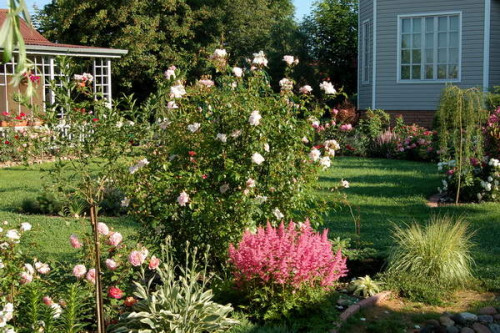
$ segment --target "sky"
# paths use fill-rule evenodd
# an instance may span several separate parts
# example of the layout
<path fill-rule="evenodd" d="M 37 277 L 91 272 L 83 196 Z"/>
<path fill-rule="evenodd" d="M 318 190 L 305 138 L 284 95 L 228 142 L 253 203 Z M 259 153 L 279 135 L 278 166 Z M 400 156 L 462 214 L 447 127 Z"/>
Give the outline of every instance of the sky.
<path fill-rule="evenodd" d="M 312 7 L 312 3 L 316 0 L 293 0 L 296 9 L 296 13 L 295 16 L 297 20 L 302 20 L 303 16 L 309 14 Z M 27 4 L 30 9 L 30 12 L 34 4 L 41 8 L 42 7 L 46 4 L 52 1 L 50 0 L 25 0 Z M 1 8 L 7 8 L 7 0 L 3 0 Z"/>

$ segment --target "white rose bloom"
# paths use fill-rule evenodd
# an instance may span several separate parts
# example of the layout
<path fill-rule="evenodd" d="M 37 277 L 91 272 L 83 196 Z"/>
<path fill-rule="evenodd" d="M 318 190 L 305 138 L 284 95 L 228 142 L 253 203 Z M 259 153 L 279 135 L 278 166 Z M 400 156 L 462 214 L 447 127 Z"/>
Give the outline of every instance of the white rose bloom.
<path fill-rule="evenodd" d="M 255 197 L 255 199 L 257 202 L 257 203 L 261 204 L 267 201 L 268 197 L 267 199 L 267 196 L 263 196 L 259 195 Z"/>
<path fill-rule="evenodd" d="M 480 202 L 482 199 L 482 194 L 481 193 L 477 193 L 477 197 Z"/>
<path fill-rule="evenodd" d="M 313 89 L 312 88 L 310 85 L 307 85 L 303 86 L 299 88 L 299 92 L 303 94 L 307 94 L 311 93 Z"/>
<path fill-rule="evenodd" d="M 242 77 L 243 75 L 243 69 L 239 67 L 233 67 L 232 72 L 233 70 L 233 74 L 237 77 Z"/>
<path fill-rule="evenodd" d="M 491 182 L 489 183 L 493 182 L 493 179 L 490 175 L 487 180 L 489 181 L 487 182 Z"/>
<path fill-rule="evenodd" d="M 286 55 L 283 57 L 283 61 L 285 61 L 288 66 L 292 65 L 294 62 L 294 57 L 290 55 Z"/>
<path fill-rule="evenodd" d="M 273 211 L 274 216 L 279 220 L 281 220 L 285 217 L 284 216 L 281 211 L 277 208 L 276 207 Z"/>
<path fill-rule="evenodd" d="M 172 86 L 170 90 L 170 93 L 173 98 L 182 98 L 186 93 L 184 86 L 181 84 L 177 84 L 179 85 Z"/>
<path fill-rule="evenodd" d="M 326 157 L 322 157 L 319 161 L 319 164 L 325 169 L 330 167 L 331 165 L 331 161 L 329 157 L 328 156 L 324 156 Z"/>
<path fill-rule="evenodd" d="M 267 66 L 268 62 L 263 51 L 258 52 L 260 53 L 255 53 L 253 54 L 254 58 L 252 62 L 252 64 L 256 65 L 257 66 Z"/>
<path fill-rule="evenodd" d="M 257 164 L 258 165 L 262 164 L 265 160 L 263 156 L 262 155 L 258 153 L 254 153 L 251 158 L 253 163 Z"/>
<path fill-rule="evenodd" d="M 250 114 L 249 121 L 250 125 L 255 126 L 259 125 L 262 118 L 258 110 L 254 110 L 256 111 L 252 111 L 251 116 Z"/>
<path fill-rule="evenodd" d="M 216 137 L 216 139 L 224 143 L 228 142 L 227 141 L 227 135 L 222 133 L 218 133 Z"/>
<path fill-rule="evenodd" d="M 227 51 L 224 49 L 216 49 L 213 54 L 213 57 L 216 58 L 223 58 L 227 57 Z"/>
<path fill-rule="evenodd" d="M 176 101 L 169 101 L 167 104 L 167 108 L 170 109 L 177 109 L 178 107 L 178 105 L 174 102 Z"/>
<path fill-rule="evenodd" d="M 320 85 L 320 87 L 327 95 L 336 94 L 337 91 L 335 89 L 332 83 L 325 81 L 323 81 Z"/>
<path fill-rule="evenodd" d="M 48 264 L 39 262 L 37 262 L 35 263 L 35 267 L 37 271 L 37 272 L 44 275 L 44 274 L 48 274 L 50 271 L 50 266 Z"/>
<path fill-rule="evenodd" d="M 175 71 L 176 70 L 170 69 L 169 69 L 164 72 L 164 75 L 167 80 L 174 79 L 176 78 Z"/>
<path fill-rule="evenodd" d="M 340 146 L 336 140 L 332 139 L 333 140 L 327 140 L 324 142 L 324 146 L 327 148 L 335 150 L 339 150 L 340 148 Z"/>
<path fill-rule="evenodd" d="M 201 124 L 199 123 L 195 123 L 188 125 L 188 130 L 192 132 L 193 133 L 197 131 L 198 131 L 201 126 Z"/>
<path fill-rule="evenodd" d="M 123 122 L 122 121 L 118 121 L 116 124 L 116 127 L 120 129 L 121 128 L 123 127 Z"/>
<path fill-rule="evenodd" d="M 35 270 L 31 264 L 27 263 L 25 263 L 24 267 L 26 272 L 32 275 L 35 273 Z"/>
<path fill-rule="evenodd" d="M 265 143 L 264 145 L 264 149 L 266 152 L 270 152 L 270 147 L 268 143 Z"/>
<path fill-rule="evenodd" d="M 304 136 L 301 140 L 302 142 L 306 144 L 309 143 L 309 139 L 308 141 L 307 137 Z"/>
<path fill-rule="evenodd" d="M 341 183 L 342 187 L 347 188 L 351 187 L 350 186 L 350 183 L 346 180 L 342 180 Z"/>
<path fill-rule="evenodd" d="M 186 206 L 190 199 L 188 194 L 184 191 L 183 192 L 182 191 L 177 199 L 178 204 L 181 206 Z"/>
<path fill-rule="evenodd" d="M 281 88 L 281 90 L 285 91 L 289 91 L 293 89 L 293 82 L 290 80 L 286 78 L 284 78 L 279 81 L 279 84 Z"/>
<path fill-rule="evenodd" d="M 310 159 L 315 162 L 318 161 L 321 155 L 321 153 L 318 149 L 314 148 L 310 151 L 309 155 Z"/>
<path fill-rule="evenodd" d="M 21 237 L 18 231 L 13 229 L 9 230 L 8 230 L 5 236 L 10 240 L 14 242 L 19 242 L 20 237 Z"/>
<path fill-rule="evenodd" d="M 27 222 L 25 222 L 21 223 L 21 225 L 20 230 L 24 232 L 27 231 L 31 230 L 32 228 L 31 224 Z"/>
<path fill-rule="evenodd" d="M 252 188 L 256 186 L 256 181 L 254 179 L 250 178 L 246 181 L 246 186 L 250 188 Z"/>

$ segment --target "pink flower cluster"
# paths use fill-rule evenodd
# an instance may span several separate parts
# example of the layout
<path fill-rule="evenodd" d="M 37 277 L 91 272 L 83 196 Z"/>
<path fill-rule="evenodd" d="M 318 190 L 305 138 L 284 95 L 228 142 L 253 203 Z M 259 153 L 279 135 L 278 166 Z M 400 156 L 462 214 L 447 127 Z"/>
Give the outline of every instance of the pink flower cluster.
<path fill-rule="evenodd" d="M 255 235 L 247 230 L 237 248 L 231 244 L 229 250 L 229 260 L 233 267 L 233 272 L 236 283 L 240 286 L 248 282 L 256 282 L 261 285 L 272 284 L 286 285 L 299 290 L 303 285 L 327 287 L 331 286 L 341 277 L 347 274 L 346 259 L 339 250 L 335 255 L 332 251 L 332 246 L 327 237 L 328 230 L 324 230 L 321 234 L 314 231 L 310 225 L 309 220 L 302 224 L 296 224 L 292 221 L 286 228 L 283 223 L 277 228 L 272 227 L 269 222 L 266 228 L 260 227 Z"/>

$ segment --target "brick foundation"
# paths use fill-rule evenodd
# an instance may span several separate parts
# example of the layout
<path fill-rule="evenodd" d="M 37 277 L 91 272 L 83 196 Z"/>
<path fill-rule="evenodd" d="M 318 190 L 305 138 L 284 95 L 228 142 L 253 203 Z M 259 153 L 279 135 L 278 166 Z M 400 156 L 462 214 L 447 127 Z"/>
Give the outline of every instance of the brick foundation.
<path fill-rule="evenodd" d="M 383 110 L 391 115 L 391 119 L 394 120 L 398 116 L 403 116 L 404 122 L 409 125 L 413 124 L 417 124 L 427 128 L 431 130 L 434 117 L 436 111 L 422 110 Z M 361 111 L 361 118 L 363 115 L 365 111 Z"/>

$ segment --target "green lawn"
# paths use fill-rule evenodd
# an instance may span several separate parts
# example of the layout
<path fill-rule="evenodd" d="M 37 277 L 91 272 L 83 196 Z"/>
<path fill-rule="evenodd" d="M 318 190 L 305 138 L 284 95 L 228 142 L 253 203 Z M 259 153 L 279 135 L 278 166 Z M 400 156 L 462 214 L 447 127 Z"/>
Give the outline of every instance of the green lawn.
<path fill-rule="evenodd" d="M 46 173 L 41 171 L 41 166 L 31 166 L 0 169 L 0 221 L 6 221 L 15 226 L 23 222 L 30 222 L 33 226 L 33 230 L 25 234 L 27 241 L 24 251 L 44 260 L 54 260 L 71 259 L 76 252 L 69 246 L 69 238 L 71 234 L 81 235 L 90 230 L 90 223 L 83 219 L 59 217 L 52 217 L 41 215 L 25 215 L 18 213 L 23 200 L 27 198 L 36 198 L 42 190 L 43 179 L 41 179 Z M 125 238 L 129 235 L 133 234 L 137 227 L 136 223 L 127 217 L 116 218 L 102 217 L 101 220 L 119 231 Z M 42 166 L 46 168 L 51 164 L 46 164 Z M 9 228 L 3 225 L 4 230 Z"/>
<path fill-rule="evenodd" d="M 433 214 L 444 214 L 463 215 L 471 223 L 471 227 L 476 233 L 474 239 L 477 245 L 473 251 L 477 266 L 475 270 L 477 276 L 485 281 L 490 289 L 500 289 L 500 204 L 473 204 L 454 207 L 428 208 L 425 204 L 429 196 L 435 192 L 440 183 L 435 164 L 420 163 L 405 161 L 340 157 L 335 160 L 333 167 L 321 176 L 322 196 L 329 196 L 334 200 L 334 195 L 329 192 L 327 188 L 336 185 L 342 178 L 349 181 L 351 187 L 345 191 L 356 213 L 358 207 L 361 218 L 361 241 L 369 243 L 382 254 L 386 251 L 391 244 L 390 231 L 392 223 L 402 224 L 414 221 L 425 222 Z M 77 219 L 34 215 L 22 215 L 17 212 L 23 199 L 31 197 L 35 198 L 42 189 L 40 166 L 0 169 L 0 221 L 6 220 L 12 223 L 31 222 L 34 228 L 28 235 L 30 241 L 36 240 L 40 247 L 29 246 L 25 249 L 40 258 L 57 260 L 71 258 L 73 252 L 68 243 L 68 238 L 72 233 L 81 234 L 88 229 L 88 223 Z M 353 238 L 354 225 L 348 210 L 344 207 L 330 211 L 326 224 L 332 237 Z M 129 218 L 101 218 L 125 236 L 133 234 L 139 226 Z"/>
<path fill-rule="evenodd" d="M 338 184 L 342 177 L 350 182 L 350 188 L 344 191 L 355 210 L 359 209 L 361 220 L 361 241 L 369 243 L 383 254 L 387 251 L 391 243 L 390 231 L 392 223 L 401 224 L 416 221 L 424 224 L 432 214 L 446 214 L 458 216 L 464 216 L 476 233 L 473 239 L 476 244 L 473 253 L 476 263 L 475 271 L 477 276 L 485 281 L 490 289 L 500 290 L 500 204 L 491 203 L 475 204 L 430 208 L 426 206 L 427 198 L 437 192 L 440 181 L 435 164 L 395 160 L 342 157 L 336 159 L 333 167 L 323 174 L 321 178 L 321 184 L 325 189 L 323 195 L 330 195 L 327 188 Z M 354 224 L 348 210 L 344 207 L 333 212 L 328 216 L 326 225 L 330 230 L 330 237 L 354 238 Z"/>

